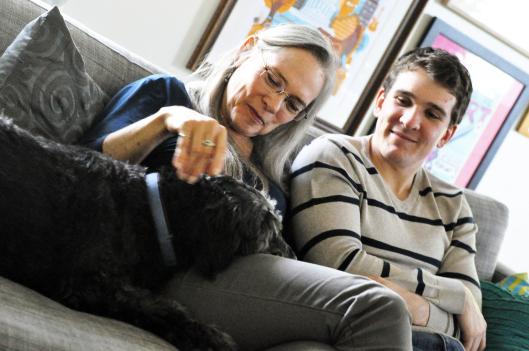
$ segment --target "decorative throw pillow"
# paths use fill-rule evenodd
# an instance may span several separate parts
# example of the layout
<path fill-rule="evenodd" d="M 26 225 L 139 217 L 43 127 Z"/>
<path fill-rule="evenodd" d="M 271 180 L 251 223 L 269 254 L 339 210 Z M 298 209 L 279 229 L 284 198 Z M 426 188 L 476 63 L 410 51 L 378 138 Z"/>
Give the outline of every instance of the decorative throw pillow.
<path fill-rule="evenodd" d="M 507 291 L 511 292 L 513 294 L 523 296 L 529 298 L 529 282 L 528 273 L 516 273 L 518 274 L 513 274 L 499 281 L 496 285 Z"/>
<path fill-rule="evenodd" d="M 487 351 L 524 350 L 529 350 L 529 299 L 516 294 L 511 293 L 492 283 L 487 281 L 481 281 L 481 287 L 483 299 L 483 314 L 487 323 Z"/>
<path fill-rule="evenodd" d="M 85 71 L 83 59 L 74 44 L 68 29 L 57 7 L 55 7 L 27 25 L 20 33 L 0 58 L 0 113 L 13 119 L 16 124 L 37 134 L 65 143 L 75 143 L 93 122 L 97 113 L 101 111 L 107 99 L 106 95 Z"/>

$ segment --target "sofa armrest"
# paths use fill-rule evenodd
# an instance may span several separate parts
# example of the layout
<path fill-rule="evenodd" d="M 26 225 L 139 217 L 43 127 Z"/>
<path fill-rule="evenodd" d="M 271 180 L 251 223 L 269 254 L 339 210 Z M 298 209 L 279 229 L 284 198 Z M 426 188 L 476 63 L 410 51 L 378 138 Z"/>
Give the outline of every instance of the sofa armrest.
<path fill-rule="evenodd" d="M 507 277 L 516 273 L 513 269 L 500 262 L 497 262 L 495 271 L 491 279 L 492 282 L 495 283 Z"/>
<path fill-rule="evenodd" d="M 465 189 L 464 192 L 473 214 L 476 223 L 478 227 L 478 232 L 476 240 L 477 253 L 476 254 L 476 264 L 478 275 L 481 280 L 491 280 L 493 276 L 495 269 L 500 248 L 504 238 L 508 223 L 509 210 L 506 205 L 488 196 L 481 194 L 469 189 Z"/>

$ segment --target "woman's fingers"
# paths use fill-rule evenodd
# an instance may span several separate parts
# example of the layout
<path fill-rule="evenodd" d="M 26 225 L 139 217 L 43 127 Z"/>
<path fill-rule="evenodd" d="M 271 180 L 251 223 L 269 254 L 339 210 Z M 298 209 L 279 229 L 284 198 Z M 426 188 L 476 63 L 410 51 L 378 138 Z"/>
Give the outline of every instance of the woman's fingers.
<path fill-rule="evenodd" d="M 225 156 L 227 148 L 227 134 L 226 129 L 213 119 L 202 119 L 197 121 L 188 121 L 182 124 L 179 132 L 180 136 L 178 141 L 173 160 L 173 164 L 177 170 L 177 173 L 180 178 L 193 184 L 202 174 L 217 175 L 223 170 Z"/>
<path fill-rule="evenodd" d="M 222 172 L 224 168 L 224 164 L 227 150 L 227 131 L 223 126 L 222 129 L 217 135 L 217 138 L 215 139 L 216 147 L 214 152 L 211 158 L 211 161 L 208 166 L 206 173 L 210 175 L 218 175 Z"/>

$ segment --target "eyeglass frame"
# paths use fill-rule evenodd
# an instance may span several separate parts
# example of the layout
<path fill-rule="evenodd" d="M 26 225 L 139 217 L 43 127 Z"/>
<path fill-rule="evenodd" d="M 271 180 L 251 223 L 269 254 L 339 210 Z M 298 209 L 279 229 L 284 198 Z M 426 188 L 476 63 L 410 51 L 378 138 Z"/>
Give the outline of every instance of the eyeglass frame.
<path fill-rule="evenodd" d="M 285 109 L 290 113 L 291 113 L 286 106 L 287 99 L 292 99 L 302 105 L 303 107 L 294 117 L 292 120 L 297 122 L 303 119 L 307 119 L 307 108 L 309 107 L 298 98 L 292 96 L 285 91 L 285 87 L 284 80 L 276 73 L 272 69 L 266 62 L 264 56 L 262 47 L 259 50 L 263 67 L 263 71 L 258 75 L 264 80 L 265 84 L 270 90 L 278 95 L 284 95 L 285 97 L 281 103 L 282 105 L 285 104 Z M 270 82 L 279 82 L 281 88 L 279 90 L 271 85 Z M 265 74 L 267 74 L 274 79 L 270 79 L 262 76 Z"/>

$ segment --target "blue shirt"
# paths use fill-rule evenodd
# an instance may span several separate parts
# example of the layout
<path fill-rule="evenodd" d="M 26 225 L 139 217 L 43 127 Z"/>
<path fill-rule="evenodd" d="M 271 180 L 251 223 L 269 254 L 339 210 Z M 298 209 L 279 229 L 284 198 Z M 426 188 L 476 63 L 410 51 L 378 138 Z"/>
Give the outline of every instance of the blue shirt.
<path fill-rule="evenodd" d="M 94 125 L 84 136 L 80 143 L 101 152 L 103 142 L 108 135 L 155 113 L 162 107 L 178 105 L 192 108 L 192 103 L 182 82 L 171 76 L 158 74 L 149 76 L 128 84 L 115 95 L 101 113 L 99 122 Z M 157 146 L 140 164 L 154 172 L 162 166 L 171 165 L 172 160 L 178 136 L 174 135 L 169 137 Z M 277 184 L 270 181 L 269 195 L 277 201 L 276 209 L 284 215 L 286 208 L 286 201 L 285 196 Z M 250 182 L 252 177 L 247 171 L 244 177 L 246 182 Z"/>

